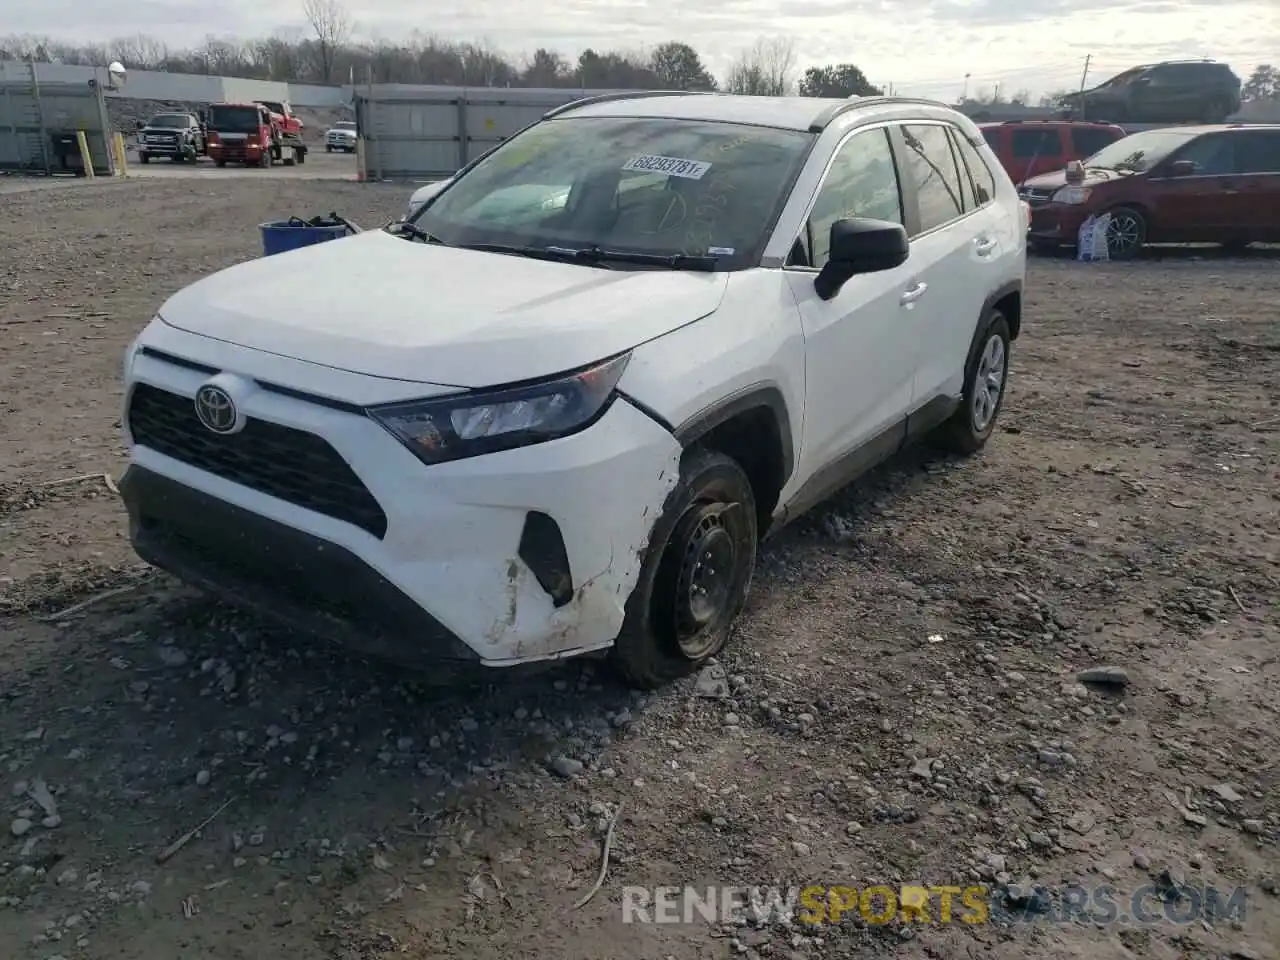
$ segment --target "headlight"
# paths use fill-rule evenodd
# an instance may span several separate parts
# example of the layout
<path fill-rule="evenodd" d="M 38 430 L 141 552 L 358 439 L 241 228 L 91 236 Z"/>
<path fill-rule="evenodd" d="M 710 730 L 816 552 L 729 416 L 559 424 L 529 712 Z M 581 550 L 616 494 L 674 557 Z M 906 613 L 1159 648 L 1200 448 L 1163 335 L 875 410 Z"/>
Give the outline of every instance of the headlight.
<path fill-rule="evenodd" d="M 1090 195 L 1090 188 L 1078 186 L 1066 186 L 1056 191 L 1051 198 L 1052 202 L 1076 205 L 1086 202 Z"/>
<path fill-rule="evenodd" d="M 461 394 L 437 399 L 393 404 L 370 409 L 369 414 L 425 463 L 434 464 L 534 444 L 573 434 L 593 424 L 608 408 L 631 355 L 624 354 L 582 371 L 550 380 L 490 391 Z"/>

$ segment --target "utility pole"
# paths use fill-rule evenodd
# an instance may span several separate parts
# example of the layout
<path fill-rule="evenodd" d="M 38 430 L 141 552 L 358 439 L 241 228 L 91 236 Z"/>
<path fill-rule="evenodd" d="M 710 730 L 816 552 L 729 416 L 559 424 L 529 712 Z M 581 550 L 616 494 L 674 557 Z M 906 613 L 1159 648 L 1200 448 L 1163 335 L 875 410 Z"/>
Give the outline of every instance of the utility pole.
<path fill-rule="evenodd" d="M 1081 120 L 1085 119 L 1085 100 L 1083 95 L 1086 85 L 1092 54 L 1086 55 L 1082 74 L 1080 88 L 1079 111 Z"/>

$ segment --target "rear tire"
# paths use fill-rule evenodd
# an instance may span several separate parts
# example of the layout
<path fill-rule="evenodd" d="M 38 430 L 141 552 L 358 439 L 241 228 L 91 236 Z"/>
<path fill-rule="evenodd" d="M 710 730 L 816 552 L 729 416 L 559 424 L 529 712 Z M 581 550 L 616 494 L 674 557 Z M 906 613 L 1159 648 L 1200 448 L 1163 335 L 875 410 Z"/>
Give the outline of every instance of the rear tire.
<path fill-rule="evenodd" d="M 1008 322 L 1002 312 L 993 308 L 984 319 L 983 331 L 966 366 L 964 390 L 960 407 L 938 429 L 936 440 L 942 448 L 961 455 L 971 455 L 982 449 L 994 431 L 1007 386 L 1011 338 Z"/>
<path fill-rule="evenodd" d="M 693 449 L 684 456 L 677 484 L 668 496 L 662 514 L 653 527 L 638 582 L 627 602 L 625 622 L 611 652 L 612 663 L 624 680 L 634 687 L 651 690 L 694 672 L 722 650 L 745 603 L 754 570 L 758 538 L 756 506 L 750 481 L 740 465 L 728 456 L 708 449 Z"/>

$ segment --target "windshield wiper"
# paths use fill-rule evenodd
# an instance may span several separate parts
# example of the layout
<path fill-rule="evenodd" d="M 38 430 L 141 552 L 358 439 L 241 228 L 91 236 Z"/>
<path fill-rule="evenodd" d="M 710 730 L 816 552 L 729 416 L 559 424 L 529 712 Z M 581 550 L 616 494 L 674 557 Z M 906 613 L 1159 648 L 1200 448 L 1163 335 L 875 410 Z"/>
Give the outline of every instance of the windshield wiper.
<path fill-rule="evenodd" d="M 396 235 L 400 235 L 425 242 L 444 245 L 443 241 L 419 227 L 415 224 L 405 220 L 399 220 L 388 224 L 386 229 Z"/>
<path fill-rule="evenodd" d="M 665 266 L 674 269 L 686 269 L 712 272 L 718 262 L 716 257 L 701 255 L 690 255 L 681 253 L 663 254 L 614 250 L 593 246 L 582 248 L 571 248 L 551 246 L 545 249 L 548 253 L 571 260 L 593 264 L 600 264 L 611 262 L 645 265 Z"/>
<path fill-rule="evenodd" d="M 461 248 L 483 252 L 502 253 L 536 259 L 554 261 L 563 261 L 569 258 L 563 248 L 533 246 L 529 245 L 506 244 L 491 242 L 478 242 L 480 243 L 459 244 Z M 610 269 L 604 264 L 591 264 L 606 269 Z"/>

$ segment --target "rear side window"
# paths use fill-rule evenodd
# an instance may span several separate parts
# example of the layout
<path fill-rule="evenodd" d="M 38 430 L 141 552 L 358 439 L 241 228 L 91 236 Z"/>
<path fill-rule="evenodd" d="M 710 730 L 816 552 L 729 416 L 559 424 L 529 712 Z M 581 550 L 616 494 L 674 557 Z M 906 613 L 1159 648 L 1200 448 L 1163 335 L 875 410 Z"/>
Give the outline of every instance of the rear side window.
<path fill-rule="evenodd" d="M 984 159 L 959 130 L 952 129 L 950 133 L 960 161 L 965 210 L 975 209 L 989 202 L 994 198 L 995 190 L 994 178 Z"/>
<path fill-rule="evenodd" d="M 1238 137 L 1237 154 L 1240 172 L 1251 174 L 1280 174 L 1280 133 L 1272 132 L 1254 132 Z"/>
<path fill-rule="evenodd" d="M 1117 133 L 1105 129 L 1087 128 L 1071 128 L 1070 135 L 1073 153 L 1078 158 L 1088 158 L 1119 138 Z"/>
<path fill-rule="evenodd" d="M 920 219 L 919 232 L 926 232 L 961 216 L 963 209 L 960 175 L 945 127 L 940 125 L 904 125 L 901 129 L 906 146 L 905 175 L 913 179 L 916 189 Z"/>
<path fill-rule="evenodd" d="M 1061 156 L 1060 134 L 1057 127 L 1045 128 L 1025 127 L 1012 130 L 1011 151 L 1014 159 L 1056 158 Z"/>
<path fill-rule="evenodd" d="M 1000 131 L 997 129 L 987 128 L 983 130 L 983 137 L 992 150 L 998 153 L 1000 148 L 1000 139 L 999 135 Z"/>

